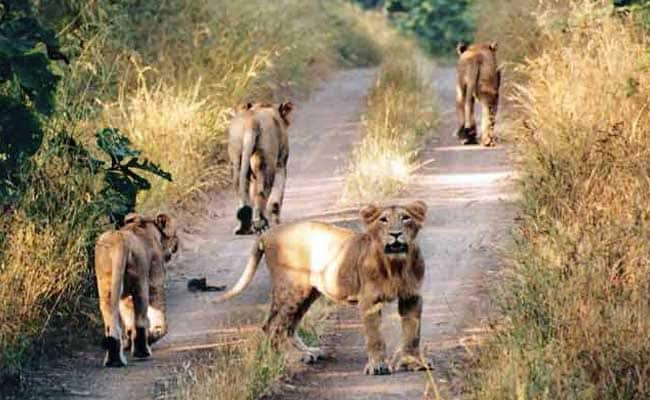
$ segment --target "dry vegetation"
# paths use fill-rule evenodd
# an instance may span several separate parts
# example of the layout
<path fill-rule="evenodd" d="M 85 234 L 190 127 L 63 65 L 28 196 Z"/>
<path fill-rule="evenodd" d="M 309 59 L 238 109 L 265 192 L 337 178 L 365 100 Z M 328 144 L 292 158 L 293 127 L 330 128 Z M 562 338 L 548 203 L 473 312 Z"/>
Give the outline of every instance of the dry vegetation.
<path fill-rule="evenodd" d="M 206 359 L 201 361 L 204 366 L 197 372 L 192 372 L 185 374 L 170 393 L 163 394 L 165 399 L 173 400 L 202 399 L 230 399 L 253 400 L 268 392 L 273 385 L 286 371 L 286 358 L 272 347 L 270 343 L 260 334 L 256 334 L 244 344 L 232 347 L 211 353 Z"/>
<path fill-rule="evenodd" d="M 496 5 L 482 18 L 506 38 L 513 32 L 535 32 L 514 45 L 531 56 L 516 66 L 521 80 L 511 96 L 516 120 L 508 133 L 515 141 L 516 165 L 520 173 L 521 220 L 497 296 L 503 318 L 495 335 L 482 352 L 472 390 L 475 399 L 645 399 L 650 397 L 650 343 L 647 336 L 650 331 L 650 243 L 650 209 L 647 202 L 650 195 L 650 119 L 647 107 L 650 101 L 650 67 L 646 32 L 631 17 L 615 13 L 609 2 L 580 0 L 568 2 L 561 7 L 547 1 L 535 16 L 504 21 L 501 4 L 528 3 L 534 11 L 536 2 L 513 2 L 493 0 L 484 3 Z M 511 55 L 521 60 L 520 50 L 514 50 Z M 502 40 L 502 50 L 512 45 Z"/>
<path fill-rule="evenodd" d="M 337 1 L 297 0 L 267 1 L 263 0 L 239 1 L 177 0 L 161 2 L 88 2 L 80 0 L 59 0 L 51 2 L 37 2 L 42 19 L 64 21 L 56 27 L 65 49 L 74 57 L 59 86 L 57 115 L 49 121 L 43 148 L 34 158 L 37 168 L 26 179 L 29 189 L 15 209 L 0 218 L 0 376 L 20 370 L 34 350 L 33 343 L 58 336 L 51 331 L 61 325 L 68 331 L 97 325 L 93 278 L 89 256 L 97 231 L 108 227 L 96 204 L 102 186 L 99 179 L 55 141 L 59 131 L 69 132 L 75 140 L 92 148 L 96 129 L 111 126 L 121 129 L 146 156 L 173 174 L 173 185 L 152 178 L 153 188 L 139 199 L 138 210 L 150 211 L 178 206 L 197 193 L 224 184 L 224 132 L 230 107 L 247 98 L 277 100 L 307 88 L 333 66 L 376 64 L 380 59 L 379 51 L 353 17 L 354 10 Z M 75 10 L 73 15 L 59 15 Z"/>
<path fill-rule="evenodd" d="M 422 58 L 415 44 L 392 31 L 384 29 L 383 34 L 374 36 L 379 38 L 384 54 L 384 61 L 377 76 L 375 84 L 368 95 L 366 112 L 363 117 L 364 137 L 361 143 L 354 148 L 342 200 L 347 203 L 359 203 L 384 200 L 397 194 L 407 183 L 414 170 L 417 160 L 418 152 L 437 121 L 438 111 L 432 90 L 427 82 L 428 78 L 424 73 L 426 61 Z M 369 22 L 375 24 L 383 23 L 379 14 L 369 13 Z"/>

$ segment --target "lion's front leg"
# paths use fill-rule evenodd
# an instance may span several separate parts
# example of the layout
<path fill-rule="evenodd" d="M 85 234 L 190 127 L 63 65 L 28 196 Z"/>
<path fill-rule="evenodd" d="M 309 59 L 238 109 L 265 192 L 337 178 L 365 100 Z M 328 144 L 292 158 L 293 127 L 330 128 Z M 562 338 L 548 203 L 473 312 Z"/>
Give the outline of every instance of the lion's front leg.
<path fill-rule="evenodd" d="M 365 374 L 374 375 L 386 375 L 391 373 L 386 357 L 386 346 L 380 331 L 381 321 L 381 311 L 383 307 L 383 302 L 376 301 L 371 303 L 360 302 L 359 307 L 360 312 L 364 327 L 364 333 L 366 337 L 368 357 L 368 362 L 364 370 Z"/>
<path fill-rule="evenodd" d="M 432 368 L 429 362 L 423 359 L 420 352 L 420 337 L 422 304 L 422 297 L 418 295 L 412 296 L 400 297 L 398 303 L 398 311 L 401 318 L 402 336 L 402 341 L 400 346 L 394 356 L 391 368 L 394 371 L 405 370 L 414 371 Z"/>

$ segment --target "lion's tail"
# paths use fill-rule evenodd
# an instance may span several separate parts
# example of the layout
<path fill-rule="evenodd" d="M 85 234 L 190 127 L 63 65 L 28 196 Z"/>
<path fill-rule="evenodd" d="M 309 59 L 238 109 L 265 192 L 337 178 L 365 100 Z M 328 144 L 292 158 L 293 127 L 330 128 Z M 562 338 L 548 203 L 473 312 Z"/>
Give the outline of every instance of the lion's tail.
<path fill-rule="evenodd" d="M 215 302 L 222 302 L 240 294 L 251 282 L 257 270 L 259 263 L 261 260 L 264 253 L 263 243 L 261 238 L 257 238 L 256 242 L 253 248 L 244 272 L 236 284 L 227 292 L 222 296 L 215 300 Z"/>
<path fill-rule="evenodd" d="M 257 141 L 261 132 L 259 125 L 254 118 L 249 118 L 244 123 L 244 131 L 242 141 L 242 151 L 240 161 L 240 166 L 237 186 L 239 190 L 240 197 L 242 200 L 247 199 L 249 195 L 247 183 L 251 166 L 251 158 L 255 149 Z"/>

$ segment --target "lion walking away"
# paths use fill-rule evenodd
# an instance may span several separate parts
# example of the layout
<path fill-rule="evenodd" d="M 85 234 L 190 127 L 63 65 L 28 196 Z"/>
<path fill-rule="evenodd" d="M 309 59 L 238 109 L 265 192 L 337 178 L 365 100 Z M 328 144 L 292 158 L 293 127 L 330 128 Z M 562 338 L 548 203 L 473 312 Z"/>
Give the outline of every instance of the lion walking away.
<path fill-rule="evenodd" d="M 150 344 L 162 338 L 167 333 L 166 306 L 164 288 L 164 280 L 165 272 L 163 263 L 169 261 L 178 248 L 178 241 L 175 222 L 166 214 L 160 214 L 153 218 L 131 213 L 127 215 L 122 228 L 103 233 L 98 239 L 95 246 L 95 270 L 99 296 L 100 309 L 104 324 L 104 338 L 103 345 L 106 351 L 104 365 L 108 367 L 119 367 L 126 366 L 127 362 L 123 352 L 124 348 L 130 348 L 134 357 L 147 359 L 151 354 Z M 128 345 L 122 345 L 125 337 Z"/>
<path fill-rule="evenodd" d="M 481 144 L 485 146 L 491 146 L 495 144 L 494 130 L 498 108 L 501 73 L 498 67 L 496 56 L 497 46 L 496 42 L 489 44 L 467 44 L 462 42 L 457 45 L 458 60 L 457 65 L 456 103 L 457 115 L 460 126 L 457 131 L 458 138 L 462 140 L 464 144 L 476 144 L 478 134 L 474 117 L 474 104 L 477 98 L 482 107 L 481 136 Z"/>
<path fill-rule="evenodd" d="M 262 103 L 250 103 L 237 107 L 229 128 L 228 152 L 232 167 L 232 179 L 239 198 L 239 205 L 236 213 L 239 224 L 234 234 L 246 234 L 259 233 L 269 228 L 268 212 L 274 224 L 280 224 L 280 215 L 287 176 L 287 165 L 289 154 L 289 147 L 287 130 L 289 125 L 288 117 L 293 108 L 293 104 L 288 102 L 277 105 Z"/>

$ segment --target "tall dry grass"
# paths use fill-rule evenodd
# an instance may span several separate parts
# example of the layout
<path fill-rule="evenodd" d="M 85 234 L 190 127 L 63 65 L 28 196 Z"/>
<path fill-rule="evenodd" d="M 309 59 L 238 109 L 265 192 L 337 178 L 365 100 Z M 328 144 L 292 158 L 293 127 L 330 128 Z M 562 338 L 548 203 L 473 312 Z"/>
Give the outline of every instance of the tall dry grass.
<path fill-rule="evenodd" d="M 513 100 L 518 107 L 517 122 L 510 133 L 515 139 L 516 165 L 521 174 L 520 183 L 522 221 L 515 234 L 516 240 L 498 297 L 503 318 L 495 336 L 482 352 L 473 390 L 474 397 L 484 399 L 643 399 L 650 398 L 650 342 L 647 337 L 650 327 L 650 241 L 650 208 L 647 200 L 650 196 L 650 137 L 648 105 L 650 101 L 650 65 L 647 54 L 647 36 L 630 17 L 615 15 L 608 1 L 571 1 L 564 17 L 554 11 L 536 15 L 534 29 L 539 32 L 537 53 L 518 66 L 525 83 L 516 88 Z"/>
<path fill-rule="evenodd" d="M 58 87 L 56 116 L 47 121 L 47 132 L 43 147 L 34 158 L 35 168 L 25 176 L 28 189 L 14 208 L 1 211 L 0 228 L 0 374 L 19 372 L 34 352 L 34 343 L 57 338 L 52 328 L 82 329 L 97 323 L 90 253 L 96 233 L 109 227 L 97 204 L 102 186 L 101 178 L 93 175 L 88 166 L 71 154 L 76 150 L 59 141 L 61 131 L 93 151 L 95 131 L 108 125 L 121 129 L 145 156 L 173 174 L 173 185 L 152 178 L 152 189 L 139 198 L 137 210 L 148 212 L 184 203 L 195 194 L 224 184 L 224 132 L 230 107 L 247 98 L 275 100 L 309 89 L 328 70 L 339 66 L 366 65 L 378 62 L 380 54 L 367 32 L 352 19 L 355 10 L 338 1 L 298 0 L 265 1 L 173 0 L 162 2 L 88 2 L 81 0 L 54 0 L 50 2 L 33 2 L 42 20 L 53 25 L 72 61 Z M 91 313 L 79 313 L 89 307 Z"/>
<path fill-rule="evenodd" d="M 423 72 L 422 60 L 419 56 L 417 49 L 405 39 L 396 37 L 384 47 L 384 61 L 378 74 L 374 85 L 368 94 L 366 111 L 363 117 L 364 133 L 363 141 L 354 148 L 345 184 L 342 200 L 348 203 L 358 203 L 383 200 L 397 194 L 408 182 L 416 165 L 418 153 L 428 134 L 430 134 L 438 118 L 438 111 L 434 96 Z"/>

